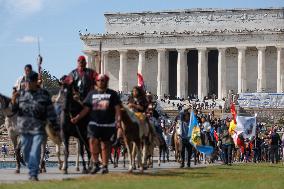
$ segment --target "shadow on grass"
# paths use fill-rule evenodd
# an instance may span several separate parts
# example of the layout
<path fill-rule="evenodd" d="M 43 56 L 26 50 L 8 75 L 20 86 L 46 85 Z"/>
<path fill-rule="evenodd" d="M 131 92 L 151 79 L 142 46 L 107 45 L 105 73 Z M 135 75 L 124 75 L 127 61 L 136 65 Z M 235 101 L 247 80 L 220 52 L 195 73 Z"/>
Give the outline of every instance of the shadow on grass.
<path fill-rule="evenodd" d="M 198 168 L 193 168 L 195 169 L 188 168 L 182 169 L 168 170 L 164 170 L 153 173 L 154 172 L 146 173 L 131 173 L 134 175 L 142 175 L 154 177 L 187 177 L 191 176 L 196 177 L 213 177 L 215 173 L 205 172 L 205 168 L 207 167 L 200 167 Z M 199 171 L 198 173 L 197 170 Z M 201 171 L 198 170 L 203 170 Z"/>

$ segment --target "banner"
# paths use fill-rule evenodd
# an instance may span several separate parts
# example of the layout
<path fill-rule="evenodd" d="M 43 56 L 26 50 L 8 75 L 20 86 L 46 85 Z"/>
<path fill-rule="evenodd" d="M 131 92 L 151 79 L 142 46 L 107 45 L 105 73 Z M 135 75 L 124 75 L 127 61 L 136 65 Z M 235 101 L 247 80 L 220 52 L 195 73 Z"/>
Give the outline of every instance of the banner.
<path fill-rule="evenodd" d="M 256 119 L 255 115 L 254 117 L 241 116 L 237 116 L 237 127 L 235 129 L 237 133 L 243 133 L 244 138 L 253 138 L 256 134 Z"/>
<path fill-rule="evenodd" d="M 284 108 L 284 93 L 240 93 L 237 101 L 239 102 L 240 107 L 247 108 Z"/>
<path fill-rule="evenodd" d="M 211 155 L 213 151 L 213 147 L 211 146 L 202 145 L 200 130 L 196 116 L 195 117 L 193 110 L 191 113 L 189 125 L 188 136 L 190 140 L 190 142 L 198 151 L 207 155 Z"/>

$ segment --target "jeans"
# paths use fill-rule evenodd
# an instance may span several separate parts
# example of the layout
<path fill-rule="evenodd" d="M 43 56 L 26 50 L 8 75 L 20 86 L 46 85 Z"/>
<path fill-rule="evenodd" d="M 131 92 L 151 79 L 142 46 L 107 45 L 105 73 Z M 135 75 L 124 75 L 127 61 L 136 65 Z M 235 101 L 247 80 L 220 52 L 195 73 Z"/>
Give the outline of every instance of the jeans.
<path fill-rule="evenodd" d="M 188 140 L 184 140 L 183 138 L 182 143 L 182 148 L 181 155 L 182 163 L 184 166 L 185 158 L 185 152 L 186 150 L 188 154 L 187 159 L 187 166 L 190 167 L 190 165 L 192 154 L 192 146 L 189 142 Z"/>
<path fill-rule="evenodd" d="M 274 160 L 275 158 L 277 164 L 279 161 L 279 157 L 278 153 L 279 149 L 278 145 L 271 145 L 270 154 L 272 163 L 276 162 Z"/>
<path fill-rule="evenodd" d="M 223 144 L 224 159 L 224 163 L 227 164 L 231 164 L 232 162 L 232 145 L 230 144 Z"/>
<path fill-rule="evenodd" d="M 32 177 L 37 177 L 37 176 L 39 172 L 39 167 L 41 155 L 41 145 L 43 141 L 45 136 L 41 134 L 36 135 L 26 134 L 22 134 L 21 137 L 21 146 L 23 154 L 24 160 L 27 163 L 29 171 L 29 175 Z"/>

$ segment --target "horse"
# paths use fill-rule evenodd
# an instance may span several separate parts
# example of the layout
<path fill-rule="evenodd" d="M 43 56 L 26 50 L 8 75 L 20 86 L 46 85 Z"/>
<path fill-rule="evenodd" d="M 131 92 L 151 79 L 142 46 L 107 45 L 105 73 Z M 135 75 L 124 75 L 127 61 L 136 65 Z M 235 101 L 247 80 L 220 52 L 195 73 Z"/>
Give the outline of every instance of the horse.
<path fill-rule="evenodd" d="M 174 135 L 173 133 L 174 137 L 172 138 L 174 138 L 175 154 L 175 158 L 176 162 L 180 162 L 181 158 L 182 144 L 182 140 L 180 136 L 181 134 L 181 126 L 182 122 L 179 120 L 178 119 L 174 127 Z"/>
<path fill-rule="evenodd" d="M 140 124 L 139 120 L 135 117 L 134 113 L 125 106 L 122 106 L 121 111 L 122 124 L 122 129 L 123 133 L 124 143 L 127 149 L 129 161 L 129 167 L 128 169 L 130 173 L 132 172 L 135 164 L 134 161 L 136 153 L 136 148 L 137 150 L 137 157 L 138 165 L 140 168 L 141 173 L 145 168 L 146 170 L 146 165 L 145 165 L 147 158 L 147 149 L 149 145 L 149 124 L 141 125 Z M 138 127 L 143 127 L 144 133 L 140 133 L 141 129 Z M 142 157 L 142 153 L 143 151 L 143 155 Z"/>
<path fill-rule="evenodd" d="M 62 81 L 64 82 L 61 83 L 61 88 L 58 95 L 62 97 L 62 109 L 60 115 L 60 129 L 61 137 L 63 142 L 64 150 L 64 162 L 63 170 L 64 174 L 68 173 L 67 169 L 68 169 L 69 146 L 69 140 L 71 136 L 72 136 L 78 139 L 79 143 L 79 147 L 80 155 L 82 159 L 82 163 L 83 167 L 82 173 L 85 174 L 88 172 L 86 167 L 86 163 L 84 157 L 84 149 L 86 150 L 89 162 L 88 163 L 89 166 L 90 164 L 91 155 L 88 143 L 87 132 L 87 127 L 89 120 L 88 116 L 82 119 L 75 124 L 71 123 L 71 118 L 76 116 L 83 108 L 83 105 L 78 101 L 74 99 L 73 94 L 73 87 L 67 82 Z"/>
<path fill-rule="evenodd" d="M 11 100 L 11 98 L 7 97 L 4 95 L 0 94 L 0 109 L 3 113 L 5 117 L 5 126 L 8 132 L 8 135 L 12 142 L 16 159 L 16 168 L 15 173 L 20 173 L 21 162 L 24 166 L 25 164 L 21 156 L 21 152 L 20 135 L 17 130 L 16 128 L 17 120 L 17 114 L 12 112 L 11 108 L 9 107 Z M 58 159 L 59 165 L 59 170 L 61 166 L 61 163 L 58 144 L 59 146 L 60 144 L 60 138 L 52 128 L 50 124 L 47 124 L 46 129 L 48 135 L 56 145 L 56 151 Z M 46 172 L 46 168 L 45 164 L 44 157 L 46 150 L 47 136 L 43 141 L 41 147 L 41 151 L 40 168 L 40 172 Z"/>

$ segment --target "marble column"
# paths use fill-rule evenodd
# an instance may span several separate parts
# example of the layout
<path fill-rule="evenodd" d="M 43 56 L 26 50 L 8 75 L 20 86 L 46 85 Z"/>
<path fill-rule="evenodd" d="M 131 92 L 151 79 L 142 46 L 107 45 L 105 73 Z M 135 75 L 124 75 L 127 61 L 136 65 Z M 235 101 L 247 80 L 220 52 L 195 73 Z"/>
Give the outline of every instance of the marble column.
<path fill-rule="evenodd" d="M 165 79 L 165 74 L 169 74 L 167 73 L 165 73 L 166 54 L 166 49 L 157 49 L 158 55 L 158 65 L 157 82 L 157 93 L 158 99 L 164 98 L 162 97 L 164 96 L 162 95 L 167 94 L 165 87 L 164 89 Z"/>
<path fill-rule="evenodd" d="M 218 51 L 218 99 L 222 99 L 222 98 L 226 97 L 227 93 L 226 82 L 226 48 L 219 48 Z"/>
<path fill-rule="evenodd" d="M 246 70 L 245 53 L 246 47 L 238 47 L 238 93 L 241 93 L 246 92 L 247 88 L 246 79 Z"/>
<path fill-rule="evenodd" d="M 144 78 L 145 80 L 145 72 L 146 74 L 145 69 L 145 52 L 147 51 L 143 50 L 139 50 L 138 52 L 139 52 L 138 67 L 138 73 L 140 73 Z"/>
<path fill-rule="evenodd" d="M 126 92 L 128 92 L 128 87 L 126 79 L 127 60 L 127 50 L 121 50 L 120 52 L 119 50 L 120 56 L 120 61 L 119 78 L 119 91 Z"/>
<path fill-rule="evenodd" d="M 198 98 L 201 100 L 203 100 L 204 97 L 208 95 L 208 88 L 207 84 L 208 76 L 208 62 L 207 49 L 205 48 L 198 48 Z"/>
<path fill-rule="evenodd" d="M 265 63 L 265 51 L 266 47 L 257 47 L 258 51 L 258 71 L 257 88 L 257 92 L 260 92 L 265 91 L 266 87 L 266 73 L 265 66 L 266 68 Z"/>
<path fill-rule="evenodd" d="M 187 98 L 188 87 L 187 82 L 188 84 L 188 80 L 187 73 L 188 75 L 187 62 L 187 53 L 186 49 L 177 49 L 178 53 L 177 64 L 177 97 L 183 98 Z"/>
<path fill-rule="evenodd" d="M 283 93 L 284 91 L 284 47 L 277 47 L 277 93 Z"/>
<path fill-rule="evenodd" d="M 95 51 L 89 50 L 85 50 L 87 51 L 83 51 L 84 53 L 87 57 L 87 63 L 86 67 L 92 69 L 96 70 L 95 64 L 96 62 L 97 52 Z"/>
<path fill-rule="evenodd" d="M 108 61 L 109 63 L 108 57 L 108 53 L 110 52 L 107 51 L 103 51 L 105 52 L 102 52 L 103 59 L 102 64 L 104 65 L 101 65 L 101 73 L 104 74 L 108 74 L 108 69 L 107 71 L 108 67 Z"/>

